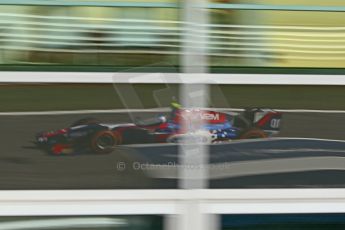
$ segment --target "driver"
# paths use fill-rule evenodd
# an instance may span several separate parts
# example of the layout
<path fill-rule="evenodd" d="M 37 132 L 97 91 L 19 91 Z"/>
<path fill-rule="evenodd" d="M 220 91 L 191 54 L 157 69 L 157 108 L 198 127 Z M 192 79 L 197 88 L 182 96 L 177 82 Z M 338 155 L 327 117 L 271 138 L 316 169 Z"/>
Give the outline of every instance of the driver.
<path fill-rule="evenodd" d="M 170 118 L 174 118 L 178 110 L 182 108 L 181 104 L 178 103 L 175 97 L 174 98 L 173 96 L 172 101 L 170 104 L 171 111 Z"/>

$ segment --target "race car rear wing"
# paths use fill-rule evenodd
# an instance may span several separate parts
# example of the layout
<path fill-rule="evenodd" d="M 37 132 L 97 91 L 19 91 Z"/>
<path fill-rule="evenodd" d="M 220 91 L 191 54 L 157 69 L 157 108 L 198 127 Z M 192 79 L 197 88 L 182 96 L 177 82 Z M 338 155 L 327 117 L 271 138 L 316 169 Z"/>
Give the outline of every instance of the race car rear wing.
<path fill-rule="evenodd" d="M 275 111 L 271 109 L 253 108 L 249 108 L 251 109 L 245 109 L 244 113 L 243 111 L 243 116 L 252 123 L 252 126 L 255 127 L 259 128 L 267 132 L 271 133 L 275 133 L 280 131 L 282 115 L 282 113 L 280 112 Z"/>

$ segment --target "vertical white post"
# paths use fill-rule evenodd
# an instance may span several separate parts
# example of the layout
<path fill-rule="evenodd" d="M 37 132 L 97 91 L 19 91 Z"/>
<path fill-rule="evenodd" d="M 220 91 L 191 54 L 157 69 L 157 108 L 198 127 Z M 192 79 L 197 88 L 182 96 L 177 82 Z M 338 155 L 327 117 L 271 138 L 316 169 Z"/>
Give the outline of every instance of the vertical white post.
<path fill-rule="evenodd" d="M 183 52 L 181 65 L 184 73 L 208 73 L 207 48 L 207 39 L 208 29 L 206 25 L 208 24 L 208 17 L 207 0 L 186 0 L 182 1 L 183 5 L 182 12 L 182 18 L 184 27 L 182 41 Z"/>
<path fill-rule="evenodd" d="M 187 0 L 182 2 L 184 3 L 182 10 L 184 30 L 182 42 L 183 42 L 183 52 L 181 65 L 184 73 L 203 74 L 208 72 L 208 67 L 206 51 L 207 47 L 207 31 L 206 26 L 208 21 L 206 5 L 207 0 Z M 207 187 L 207 168 L 205 166 L 208 160 L 208 150 L 207 145 L 203 145 L 199 143 L 195 142 L 191 139 L 188 144 L 180 144 L 180 162 L 182 166 L 179 171 L 180 175 L 180 188 L 187 189 L 199 189 Z M 208 86 L 202 82 L 196 82 L 193 84 L 182 84 L 180 90 L 180 97 L 183 106 L 187 108 L 202 108 L 207 106 L 207 102 Z M 188 131 L 193 132 L 190 127 L 198 127 L 202 126 L 200 119 L 192 119 L 190 124 L 182 124 Z"/>
<path fill-rule="evenodd" d="M 177 229 L 184 230 L 196 229 L 201 230 L 209 230 L 212 220 L 201 210 L 199 199 L 193 199 L 193 192 L 198 192 L 191 189 L 200 189 L 207 188 L 208 184 L 208 171 L 207 167 L 208 161 L 208 146 L 205 144 L 201 144 L 195 139 L 186 137 L 188 142 L 180 144 L 179 153 L 181 166 L 179 169 L 179 185 L 181 189 L 187 189 L 191 193 L 190 200 L 183 201 L 181 205 L 181 212 L 179 216 Z M 181 64 L 183 72 L 188 74 L 192 73 L 202 75 L 208 72 L 207 52 L 207 37 L 208 11 L 206 7 L 207 0 L 183 0 L 182 16 L 184 24 L 183 43 L 183 54 L 181 58 Z M 187 108 L 203 108 L 207 106 L 208 85 L 201 81 L 193 84 L 182 84 L 180 90 L 180 97 L 183 106 Z M 201 119 L 196 118 L 182 124 L 183 128 L 188 130 L 189 133 L 193 133 L 195 127 L 202 127 Z"/>

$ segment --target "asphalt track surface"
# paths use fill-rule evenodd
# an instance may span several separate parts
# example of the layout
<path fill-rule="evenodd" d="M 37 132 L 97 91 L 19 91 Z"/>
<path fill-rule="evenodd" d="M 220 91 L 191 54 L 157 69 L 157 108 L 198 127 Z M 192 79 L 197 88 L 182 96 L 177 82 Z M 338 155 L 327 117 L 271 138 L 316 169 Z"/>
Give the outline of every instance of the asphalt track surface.
<path fill-rule="evenodd" d="M 31 142 L 36 132 L 58 129 L 67 126 L 76 120 L 85 117 L 96 117 L 104 122 L 117 123 L 132 121 L 127 114 L 108 114 L 37 115 L 23 116 L 0 116 L 1 141 L 0 162 L 0 189 L 88 189 L 175 188 L 177 184 L 175 175 L 165 176 L 155 169 L 150 171 L 139 169 L 141 163 L 165 164 L 177 162 L 177 147 L 173 145 L 147 146 L 122 146 L 110 154 L 101 155 L 91 154 L 83 154 L 60 156 L 51 156 L 37 149 Z M 227 162 L 234 165 L 223 172 L 218 170 L 210 182 L 211 188 L 262 188 L 331 187 L 345 187 L 345 165 L 343 161 L 345 154 L 345 142 L 327 142 L 319 140 L 307 141 L 293 140 L 280 141 L 248 142 L 216 145 L 211 147 L 211 164 Z M 283 119 L 283 125 L 280 137 L 296 137 L 345 140 L 345 113 L 328 114 L 324 113 L 285 113 Z M 296 165 L 293 160 L 301 160 L 305 166 L 306 170 L 287 170 L 291 167 L 287 164 L 284 171 L 271 168 L 264 172 L 267 168 L 266 164 L 256 166 L 235 164 L 237 162 L 263 162 L 270 159 L 277 160 L 268 164 L 280 166 L 287 162 L 292 166 Z M 143 114 L 133 114 L 133 117 L 151 117 L 150 113 Z M 326 165 L 320 165 L 320 157 L 325 157 Z M 255 169 L 252 174 L 248 173 L 247 167 Z M 306 157 L 317 157 L 310 162 Z M 331 167 L 333 162 L 336 167 Z M 288 158 L 293 158 L 290 162 Z"/>

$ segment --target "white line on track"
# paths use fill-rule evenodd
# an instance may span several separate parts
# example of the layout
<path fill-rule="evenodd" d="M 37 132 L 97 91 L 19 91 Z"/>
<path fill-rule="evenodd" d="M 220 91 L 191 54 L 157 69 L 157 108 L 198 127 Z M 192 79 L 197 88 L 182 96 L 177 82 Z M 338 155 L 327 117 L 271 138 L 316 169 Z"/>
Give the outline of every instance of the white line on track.
<path fill-rule="evenodd" d="M 344 170 L 345 159 L 341 157 L 330 156 L 330 157 L 323 156 L 321 157 L 303 157 L 288 159 L 290 158 L 248 161 L 226 163 L 210 164 L 204 166 L 210 171 L 209 179 L 222 179 L 245 176 L 256 176 L 268 174 L 284 173 L 313 171 L 318 170 Z M 178 169 L 186 166 L 178 165 L 157 165 L 160 167 L 150 166 L 144 168 L 145 172 L 152 177 L 157 178 L 165 178 L 174 179 L 178 178 Z"/>
<path fill-rule="evenodd" d="M 331 139 L 314 138 L 300 137 L 269 137 L 271 138 L 253 139 L 241 139 L 228 142 L 211 144 L 214 145 L 234 145 L 246 143 L 269 142 L 282 141 L 313 141 L 332 142 L 345 143 L 345 140 Z M 162 143 L 154 143 L 152 144 L 140 144 L 122 145 L 125 147 L 132 147 L 141 148 L 148 147 L 146 148 L 157 147 L 162 147 Z M 173 146 L 178 144 L 172 143 L 166 143 L 168 144 L 164 144 L 164 146 L 168 146 L 169 145 Z"/>
<path fill-rule="evenodd" d="M 115 113 L 144 112 L 162 112 L 169 111 L 169 109 L 165 108 L 160 108 L 158 109 L 122 109 L 102 110 L 81 110 L 51 111 L 38 111 L 18 112 L 0 112 L 0 116 L 27 116 L 46 115 L 59 115 L 80 114 L 87 114 L 108 113 Z"/>
<path fill-rule="evenodd" d="M 151 109 L 118 109 L 98 110 L 94 110 L 90 109 L 86 110 L 73 110 L 51 111 L 36 111 L 14 112 L 0 112 L 0 116 L 27 116 L 50 115 L 58 115 L 81 114 L 86 114 L 109 113 L 129 113 L 152 112 L 168 112 L 171 110 L 168 108 L 153 108 Z M 316 113 L 337 114 L 344 114 L 345 110 L 318 110 L 298 109 L 274 109 L 277 111 L 287 113 Z M 239 112 L 244 110 L 240 108 L 207 108 L 205 109 L 224 111 L 228 111 Z"/>
<path fill-rule="evenodd" d="M 260 142 L 277 141 L 292 140 L 297 141 L 295 140 L 308 141 L 315 141 L 332 142 L 336 142 L 345 143 L 345 140 L 331 139 L 314 138 L 300 137 L 271 137 L 273 138 L 256 139 L 252 139 L 236 140 L 236 142 L 231 142 L 229 143 L 234 144 L 248 142 Z"/>
<path fill-rule="evenodd" d="M 275 111 L 287 113 L 345 113 L 345 110 L 321 110 L 303 109 L 274 109 Z M 242 111 L 245 109 L 237 108 L 210 108 L 208 109 L 213 109 L 221 111 L 232 111 L 237 112 Z"/>

